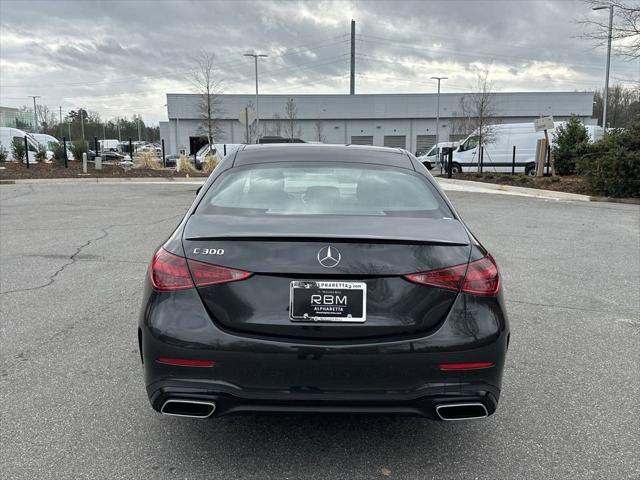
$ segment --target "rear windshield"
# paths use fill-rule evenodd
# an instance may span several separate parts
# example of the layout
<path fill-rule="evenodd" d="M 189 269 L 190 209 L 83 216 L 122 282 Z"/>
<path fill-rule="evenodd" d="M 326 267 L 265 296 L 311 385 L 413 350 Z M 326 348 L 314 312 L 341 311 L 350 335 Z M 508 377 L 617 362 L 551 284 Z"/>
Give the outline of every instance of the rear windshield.
<path fill-rule="evenodd" d="M 262 215 L 335 215 L 422 216 L 432 218 L 453 217 L 452 213 L 433 186 L 421 175 L 405 169 L 375 166 L 367 164 L 352 166 L 309 166 L 297 164 L 271 164 L 264 166 L 231 169 L 221 175 L 207 192 L 195 213 L 201 214 Z"/>

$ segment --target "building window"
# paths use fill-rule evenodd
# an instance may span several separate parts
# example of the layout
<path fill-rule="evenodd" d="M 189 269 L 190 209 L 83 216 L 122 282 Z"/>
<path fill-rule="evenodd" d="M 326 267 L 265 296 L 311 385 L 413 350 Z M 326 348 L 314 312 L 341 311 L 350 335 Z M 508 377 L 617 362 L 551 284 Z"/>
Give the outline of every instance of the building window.
<path fill-rule="evenodd" d="M 351 144 L 354 145 L 373 145 L 373 136 L 351 136 Z"/>
<path fill-rule="evenodd" d="M 384 135 L 384 147 L 401 148 L 406 148 L 406 135 Z"/>

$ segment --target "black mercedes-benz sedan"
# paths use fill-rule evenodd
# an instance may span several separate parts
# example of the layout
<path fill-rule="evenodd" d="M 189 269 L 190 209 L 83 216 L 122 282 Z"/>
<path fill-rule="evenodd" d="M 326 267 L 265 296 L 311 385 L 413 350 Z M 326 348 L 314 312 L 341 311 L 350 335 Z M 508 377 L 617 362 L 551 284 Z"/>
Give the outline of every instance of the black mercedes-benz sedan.
<path fill-rule="evenodd" d="M 405 150 L 374 147 L 304 144 L 246 146 L 224 159 L 207 180 L 171 237 L 155 252 L 148 271 L 138 334 L 147 392 L 153 409 L 168 415 L 205 418 L 240 412 L 304 412 L 409 414 L 441 420 L 480 419 L 496 412 L 510 334 L 496 261 L 472 235 L 426 168 Z"/>

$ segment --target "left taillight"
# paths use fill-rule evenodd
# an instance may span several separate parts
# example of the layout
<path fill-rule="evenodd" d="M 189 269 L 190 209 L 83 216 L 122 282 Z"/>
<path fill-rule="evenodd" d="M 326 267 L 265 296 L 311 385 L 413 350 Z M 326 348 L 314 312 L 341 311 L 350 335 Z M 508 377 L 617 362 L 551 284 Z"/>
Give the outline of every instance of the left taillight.
<path fill-rule="evenodd" d="M 250 272 L 209 264 L 185 258 L 168 252 L 161 247 L 154 256 L 150 268 L 150 278 L 154 289 L 160 291 L 173 291 L 243 280 L 251 276 Z"/>
<path fill-rule="evenodd" d="M 185 258 L 168 252 L 161 247 L 155 254 L 150 265 L 150 278 L 154 289 L 160 291 L 170 291 L 188 289 L 194 287 L 187 263 Z"/>

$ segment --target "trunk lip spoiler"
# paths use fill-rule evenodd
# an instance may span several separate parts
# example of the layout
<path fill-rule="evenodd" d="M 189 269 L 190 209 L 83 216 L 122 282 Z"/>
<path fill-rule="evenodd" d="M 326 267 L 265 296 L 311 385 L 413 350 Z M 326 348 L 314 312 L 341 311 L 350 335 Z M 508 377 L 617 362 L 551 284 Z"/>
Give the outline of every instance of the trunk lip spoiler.
<path fill-rule="evenodd" d="M 470 241 L 462 242 L 436 238 L 430 239 L 421 239 L 409 237 L 393 236 L 376 236 L 356 235 L 352 236 L 346 235 L 339 236 L 333 235 L 319 235 L 315 234 L 311 235 L 298 234 L 294 235 L 266 235 L 262 232 L 258 234 L 232 235 L 194 236 L 183 236 L 184 240 L 191 241 L 212 241 L 216 240 L 233 241 L 256 241 L 279 242 L 314 242 L 325 243 L 329 241 L 332 243 L 373 243 L 396 244 L 436 245 L 449 246 L 466 246 L 470 245 Z"/>

